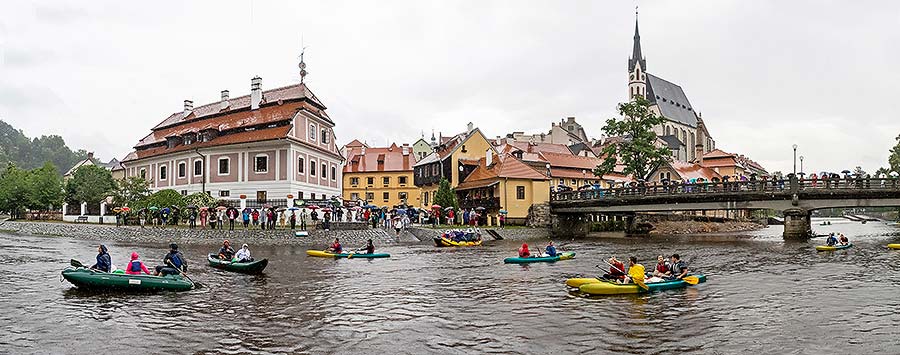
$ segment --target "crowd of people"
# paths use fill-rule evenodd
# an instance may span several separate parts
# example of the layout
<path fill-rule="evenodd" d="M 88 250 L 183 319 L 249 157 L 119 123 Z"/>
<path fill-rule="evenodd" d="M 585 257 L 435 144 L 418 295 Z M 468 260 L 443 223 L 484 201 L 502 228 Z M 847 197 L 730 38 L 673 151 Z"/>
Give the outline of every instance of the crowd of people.
<path fill-rule="evenodd" d="M 631 283 L 658 282 L 679 280 L 688 275 L 689 271 L 687 264 L 682 260 L 678 254 L 672 254 L 668 259 L 661 255 L 657 256 L 657 263 L 651 272 L 647 272 L 644 266 L 638 263 L 637 257 L 632 256 L 628 258 L 628 269 L 626 273 L 625 265 L 614 256 L 606 261 L 609 268 L 608 272 L 602 275 L 600 278 L 624 284 Z"/>

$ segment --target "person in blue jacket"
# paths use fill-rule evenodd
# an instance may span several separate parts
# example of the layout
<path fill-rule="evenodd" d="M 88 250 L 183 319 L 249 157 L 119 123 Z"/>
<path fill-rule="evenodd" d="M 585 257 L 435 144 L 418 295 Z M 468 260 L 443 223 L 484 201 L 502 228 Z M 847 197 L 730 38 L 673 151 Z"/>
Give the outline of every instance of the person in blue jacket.
<path fill-rule="evenodd" d="M 112 264 L 111 262 L 111 258 L 108 252 L 108 248 L 104 245 L 100 244 L 98 248 L 98 254 L 96 258 L 96 262 L 90 269 L 106 272 L 110 272 Z"/>
<path fill-rule="evenodd" d="M 554 257 L 558 255 L 557 252 L 556 248 L 554 246 L 552 241 L 549 241 L 549 242 L 546 248 L 546 254 L 551 257 Z"/>
<path fill-rule="evenodd" d="M 834 233 L 832 232 L 828 237 L 826 240 L 826 245 L 831 246 L 835 246 L 838 242 L 837 238 L 836 238 Z"/>
<path fill-rule="evenodd" d="M 178 246 L 174 243 L 170 245 L 170 252 L 165 255 L 163 262 L 166 265 L 156 266 L 156 276 L 160 275 L 164 276 L 172 274 L 176 275 L 187 271 L 187 262 L 182 254 L 178 250 Z"/>

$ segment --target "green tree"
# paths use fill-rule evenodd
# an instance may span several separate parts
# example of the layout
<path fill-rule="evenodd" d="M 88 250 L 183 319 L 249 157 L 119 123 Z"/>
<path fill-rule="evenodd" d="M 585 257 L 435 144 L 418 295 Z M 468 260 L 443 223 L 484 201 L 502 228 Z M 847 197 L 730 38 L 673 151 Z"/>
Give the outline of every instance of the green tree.
<path fill-rule="evenodd" d="M 437 191 L 434 199 L 434 203 L 443 207 L 453 207 L 455 210 L 459 207 L 455 191 L 452 189 L 448 180 L 443 177 L 440 182 L 439 187 Z"/>
<path fill-rule="evenodd" d="M 117 186 L 109 171 L 102 167 L 94 165 L 85 165 L 78 168 L 66 185 L 67 199 L 71 202 L 85 202 L 89 204 L 98 204 L 107 197 L 115 193 Z"/>
<path fill-rule="evenodd" d="M 113 196 L 115 205 L 120 206 L 129 206 L 145 199 L 151 193 L 146 180 L 136 176 L 132 176 L 117 181 L 117 188 Z"/>
<path fill-rule="evenodd" d="M 897 143 L 890 151 L 890 155 L 888 160 L 890 167 L 890 171 L 900 174 L 900 134 L 896 139 Z"/>
<path fill-rule="evenodd" d="M 667 147 L 656 147 L 657 136 L 652 127 L 664 123 L 664 118 L 658 116 L 649 108 L 650 104 L 647 100 L 639 96 L 635 101 L 619 104 L 618 109 L 622 119 L 608 119 L 602 130 L 608 137 L 624 137 L 623 141 L 608 145 L 602 149 L 601 154 L 603 160 L 594 170 L 594 174 L 601 178 L 612 171 L 619 162 L 624 166 L 624 173 L 639 179 L 647 180 L 652 172 L 671 160 L 671 152 Z"/>
<path fill-rule="evenodd" d="M 64 199 L 63 181 L 56 167 L 52 163 L 48 162 L 40 168 L 32 170 L 28 175 L 27 188 L 27 208 L 34 210 L 55 210 L 61 207 Z"/>
<path fill-rule="evenodd" d="M 146 207 L 151 207 L 153 206 L 161 208 L 175 206 L 181 209 L 186 205 L 184 197 L 177 191 L 170 189 L 165 189 L 156 192 L 148 196 L 145 200 Z"/>
<path fill-rule="evenodd" d="M 28 179 L 29 172 L 21 169 L 9 162 L 1 175 L 0 173 L 0 211 L 8 213 L 14 218 L 20 218 L 28 202 Z"/>
<path fill-rule="evenodd" d="M 206 193 L 199 192 L 188 195 L 184 199 L 185 205 L 193 205 L 199 207 L 211 207 L 215 205 L 217 200 L 208 194 Z"/>

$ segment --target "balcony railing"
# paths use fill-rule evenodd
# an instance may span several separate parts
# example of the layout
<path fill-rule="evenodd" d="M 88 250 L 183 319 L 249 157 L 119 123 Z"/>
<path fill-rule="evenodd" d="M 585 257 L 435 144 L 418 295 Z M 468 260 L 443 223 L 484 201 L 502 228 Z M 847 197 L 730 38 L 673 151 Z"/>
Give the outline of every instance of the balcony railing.
<path fill-rule="evenodd" d="M 488 197 L 490 198 L 466 199 L 459 200 L 460 208 L 465 209 L 471 209 L 475 208 L 482 207 L 488 210 L 496 210 L 500 208 L 500 197 Z"/>

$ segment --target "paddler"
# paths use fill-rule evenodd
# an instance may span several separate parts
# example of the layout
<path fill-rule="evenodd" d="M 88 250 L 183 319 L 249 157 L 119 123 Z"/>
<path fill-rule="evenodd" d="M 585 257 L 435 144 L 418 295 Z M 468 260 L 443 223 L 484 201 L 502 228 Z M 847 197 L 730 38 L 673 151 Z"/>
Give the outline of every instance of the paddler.
<path fill-rule="evenodd" d="M 329 252 L 336 254 L 341 254 L 342 252 L 342 246 L 340 243 L 338 238 L 335 238 L 333 243 L 331 245 L 326 251 Z"/>
<path fill-rule="evenodd" d="M 657 264 L 651 276 L 657 277 L 664 278 L 668 277 L 672 275 L 669 265 L 666 261 L 663 255 L 659 255 L 657 259 Z"/>
<path fill-rule="evenodd" d="M 224 240 L 223 245 L 220 249 L 218 255 L 219 259 L 224 260 L 231 261 L 235 254 L 235 253 L 234 249 L 230 246 L 230 243 L 228 239 Z"/>
<path fill-rule="evenodd" d="M 833 231 L 828 237 L 826 240 L 826 245 L 829 246 L 835 246 L 838 242 L 837 237 L 836 239 L 835 235 Z"/>
<path fill-rule="evenodd" d="M 165 256 L 163 261 L 164 265 L 158 266 L 155 267 L 157 277 L 160 275 L 164 276 L 172 274 L 176 275 L 187 270 L 187 263 L 183 255 L 178 250 L 177 244 L 172 243 L 170 246 L 170 250 Z"/>
<path fill-rule="evenodd" d="M 603 275 L 602 278 L 608 280 L 620 280 L 625 277 L 624 268 L 625 268 L 623 263 L 617 260 L 615 256 L 612 256 L 607 262 L 610 266 L 609 273 Z"/>
<path fill-rule="evenodd" d="M 125 273 L 131 275 L 136 275 L 145 274 L 149 275 L 151 274 L 143 262 L 139 258 L 139 254 L 135 252 L 132 252 L 131 257 L 131 261 L 127 265 L 125 269 Z"/>
<path fill-rule="evenodd" d="M 108 248 L 102 244 L 98 248 L 98 254 L 96 257 L 96 263 L 89 268 L 95 270 L 105 272 L 110 272 L 112 267 L 111 258 L 108 252 Z"/>
<path fill-rule="evenodd" d="M 635 256 L 631 256 L 629 259 L 629 267 L 627 275 L 621 283 L 643 283 L 645 276 L 645 269 L 643 265 L 637 263 L 637 260 Z"/>
<path fill-rule="evenodd" d="M 552 239 L 548 244 L 545 249 L 547 255 L 551 257 L 553 257 L 557 256 L 557 252 L 555 247 L 553 244 Z"/>
<path fill-rule="evenodd" d="M 527 243 L 523 243 L 521 247 L 518 250 L 518 254 L 520 258 L 527 258 L 531 257 L 530 251 Z"/>
<path fill-rule="evenodd" d="M 357 249 L 357 252 L 364 252 L 364 254 L 374 254 L 375 248 L 372 239 L 368 239 L 367 242 L 366 246 Z"/>
<path fill-rule="evenodd" d="M 840 244 L 845 246 L 849 244 L 849 241 L 847 237 L 842 233 L 841 233 L 839 238 Z"/>
<path fill-rule="evenodd" d="M 248 246 L 246 243 L 242 245 L 241 249 L 239 249 L 235 255 L 235 259 L 236 258 L 238 262 L 252 262 L 253 260 Z"/>
<path fill-rule="evenodd" d="M 679 280 L 688 275 L 689 270 L 685 262 L 681 260 L 679 254 L 673 254 L 670 258 L 671 263 L 670 268 L 672 275 L 666 279 L 673 280 Z"/>

